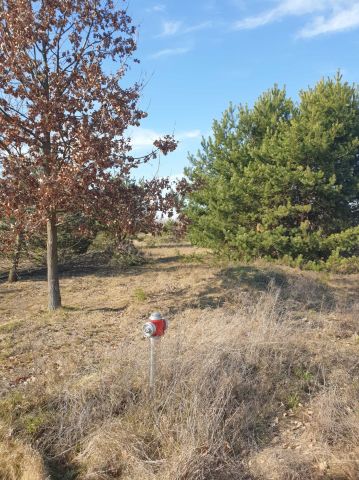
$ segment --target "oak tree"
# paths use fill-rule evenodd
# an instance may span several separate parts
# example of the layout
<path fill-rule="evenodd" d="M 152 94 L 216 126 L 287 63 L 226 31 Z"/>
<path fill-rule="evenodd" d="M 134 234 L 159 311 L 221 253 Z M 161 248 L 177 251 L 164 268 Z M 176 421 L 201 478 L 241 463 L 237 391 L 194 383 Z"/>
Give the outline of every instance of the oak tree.
<path fill-rule="evenodd" d="M 18 224 L 25 224 L 28 232 L 46 223 L 47 232 L 47 258 L 49 309 L 53 310 L 61 306 L 57 250 L 57 226 L 61 215 L 80 212 L 86 214 L 97 205 L 99 192 L 109 193 L 107 186 L 115 175 L 124 182 L 128 180 L 131 170 L 161 151 L 165 154 L 174 149 L 177 143 L 169 135 L 154 143 L 153 151 L 140 160 L 131 155 L 131 143 L 126 132 L 129 126 L 138 126 L 146 114 L 138 106 L 141 84 L 125 85 L 124 78 L 136 47 L 135 39 L 136 31 L 122 1 L 123 8 L 116 8 L 112 0 L 0 0 L 0 203 L 2 207 L 2 216 L 14 218 Z"/>

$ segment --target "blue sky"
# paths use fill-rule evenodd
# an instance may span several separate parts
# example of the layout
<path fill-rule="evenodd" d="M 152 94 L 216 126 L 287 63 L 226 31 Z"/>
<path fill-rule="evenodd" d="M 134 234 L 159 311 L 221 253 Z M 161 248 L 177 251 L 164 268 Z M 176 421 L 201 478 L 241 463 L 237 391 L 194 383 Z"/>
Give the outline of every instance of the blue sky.
<path fill-rule="evenodd" d="M 332 76 L 339 68 L 348 82 L 357 82 L 359 77 L 359 0 L 158 0 L 132 0 L 129 4 L 129 12 L 139 29 L 137 57 L 142 61 L 139 67 L 134 67 L 129 74 L 129 79 L 143 79 L 146 84 L 142 96 L 141 107 L 150 114 L 143 122 L 141 128 L 132 132 L 135 154 L 142 154 L 150 149 L 153 139 L 164 133 L 174 133 L 180 143 L 176 152 L 140 168 L 136 176 L 175 176 L 182 173 L 184 166 L 188 165 L 187 152 L 196 152 L 200 145 L 201 136 L 209 136 L 213 119 L 219 118 L 230 102 L 252 104 L 259 95 L 275 83 L 286 86 L 289 95 L 296 99 L 299 90 L 315 84 L 322 76 Z"/>

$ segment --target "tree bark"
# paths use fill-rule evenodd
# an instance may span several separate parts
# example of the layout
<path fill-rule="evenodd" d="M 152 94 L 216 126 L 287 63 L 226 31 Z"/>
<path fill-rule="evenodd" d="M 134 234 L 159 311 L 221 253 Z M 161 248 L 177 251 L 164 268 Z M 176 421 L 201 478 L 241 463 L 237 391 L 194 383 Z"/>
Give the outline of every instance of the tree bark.
<path fill-rule="evenodd" d="M 48 310 L 53 311 L 61 307 L 61 300 L 59 280 L 58 265 L 57 233 L 56 219 L 56 215 L 54 212 L 47 221 L 47 269 L 48 291 Z"/>
<path fill-rule="evenodd" d="M 16 282 L 18 279 L 18 266 L 21 252 L 23 237 L 22 233 L 18 233 L 16 237 L 14 252 L 12 260 L 12 265 L 9 272 L 8 278 L 8 282 L 11 283 Z"/>

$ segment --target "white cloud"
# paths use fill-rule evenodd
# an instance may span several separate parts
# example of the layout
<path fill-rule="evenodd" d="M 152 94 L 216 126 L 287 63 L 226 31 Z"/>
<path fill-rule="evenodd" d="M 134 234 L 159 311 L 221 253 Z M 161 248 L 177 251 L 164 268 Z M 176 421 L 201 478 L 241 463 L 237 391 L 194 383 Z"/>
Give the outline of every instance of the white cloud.
<path fill-rule="evenodd" d="M 139 149 L 148 147 L 152 147 L 154 141 L 160 136 L 156 131 L 149 129 L 141 128 L 137 128 L 132 132 L 130 134 L 131 142 L 133 149 Z"/>
<path fill-rule="evenodd" d="M 164 57 L 172 56 L 177 55 L 182 55 L 187 53 L 192 50 L 191 49 L 190 47 L 180 47 L 176 48 L 169 48 L 160 50 L 152 54 L 151 54 L 149 58 L 156 59 Z"/>
<path fill-rule="evenodd" d="M 153 6 L 146 9 L 147 12 L 162 12 L 166 10 L 166 6 L 163 4 L 155 4 L 157 5 L 153 5 Z"/>
<path fill-rule="evenodd" d="M 359 0 L 276 0 L 276 4 L 273 8 L 254 16 L 247 17 L 234 23 L 233 28 L 238 30 L 245 29 L 254 29 L 276 21 L 279 21 L 289 16 L 309 16 L 310 20 L 298 34 L 302 37 L 311 37 L 322 34 L 340 31 L 355 27 L 359 25 Z"/>
<path fill-rule="evenodd" d="M 187 27 L 183 30 L 183 33 L 191 33 L 197 31 L 198 31 L 212 27 L 213 23 L 210 21 L 206 21 Z"/>
<path fill-rule="evenodd" d="M 201 132 L 199 129 L 195 129 L 197 130 L 193 130 L 184 132 L 178 134 L 178 138 L 179 140 L 188 139 L 192 139 L 197 138 L 201 136 Z"/>
<path fill-rule="evenodd" d="M 249 29 L 256 28 L 281 19 L 286 16 L 294 16 L 310 14 L 318 11 L 322 11 L 328 4 L 328 0 L 315 0 L 317 1 L 309 0 L 277 0 L 277 5 L 271 9 L 263 12 L 255 16 L 247 17 L 242 20 L 235 22 L 234 27 L 236 29 Z"/>
<path fill-rule="evenodd" d="M 162 27 L 163 27 L 160 36 L 168 36 L 175 35 L 180 29 L 182 25 L 182 22 L 180 21 L 164 21 Z"/>
<path fill-rule="evenodd" d="M 299 33 L 299 37 L 313 37 L 318 35 L 332 33 L 352 29 L 359 26 L 359 4 L 353 6 L 351 9 L 339 12 L 335 14 L 328 18 L 322 17 L 318 17 L 314 19 L 312 23 L 304 27 Z"/>
<path fill-rule="evenodd" d="M 177 182 L 179 180 L 183 179 L 185 176 L 183 172 L 181 173 L 173 174 L 168 177 L 171 182 Z"/>
<path fill-rule="evenodd" d="M 191 33 L 209 28 L 213 26 L 213 22 L 209 21 L 204 21 L 194 25 L 186 26 L 180 21 L 164 21 L 162 24 L 162 30 L 158 37 L 165 37 L 172 36 L 177 34 L 181 35 Z"/>
<path fill-rule="evenodd" d="M 140 127 L 135 129 L 131 132 L 128 133 L 131 139 L 131 143 L 133 150 L 149 149 L 153 146 L 153 142 L 157 139 L 164 135 L 164 134 L 151 129 L 148 129 Z M 194 130 L 184 131 L 175 133 L 175 137 L 179 142 L 183 141 L 187 139 L 193 139 L 201 137 L 201 132 L 198 128 Z"/>
<path fill-rule="evenodd" d="M 238 30 L 249 29 L 253 29 L 258 27 L 263 26 L 277 19 L 276 16 L 276 12 L 274 11 L 270 11 L 259 15 L 258 16 L 248 17 L 242 20 L 238 21 L 233 25 L 234 29 Z"/>

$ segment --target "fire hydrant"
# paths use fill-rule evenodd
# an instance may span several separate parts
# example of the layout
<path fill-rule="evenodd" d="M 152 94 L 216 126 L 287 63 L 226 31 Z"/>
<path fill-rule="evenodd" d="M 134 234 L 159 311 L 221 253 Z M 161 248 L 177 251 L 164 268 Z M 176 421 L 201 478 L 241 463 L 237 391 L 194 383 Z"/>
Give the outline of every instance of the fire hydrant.
<path fill-rule="evenodd" d="M 159 337 L 163 336 L 168 325 L 167 320 L 165 320 L 159 312 L 153 312 L 149 318 L 149 321 L 144 324 L 143 329 L 143 333 L 145 337 L 150 338 L 155 337 Z"/>
<path fill-rule="evenodd" d="M 168 322 L 162 316 L 159 312 L 155 312 L 150 315 L 149 320 L 143 326 L 143 336 L 150 339 L 149 376 L 149 382 L 150 394 L 153 398 L 155 390 L 156 362 L 157 364 L 157 351 L 156 344 L 159 344 L 160 341 L 165 332 L 168 327 Z"/>

